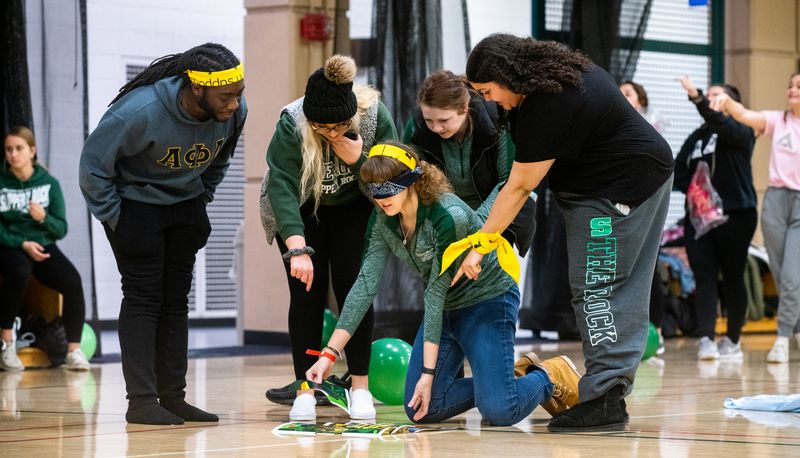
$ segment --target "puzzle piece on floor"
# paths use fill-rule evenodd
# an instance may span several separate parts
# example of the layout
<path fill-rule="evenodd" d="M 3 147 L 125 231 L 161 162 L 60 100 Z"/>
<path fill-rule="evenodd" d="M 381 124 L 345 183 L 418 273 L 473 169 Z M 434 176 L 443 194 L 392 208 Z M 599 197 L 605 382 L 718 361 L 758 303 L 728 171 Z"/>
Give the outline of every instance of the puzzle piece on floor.
<path fill-rule="evenodd" d="M 314 423 L 292 422 L 279 425 L 273 429 L 273 433 L 277 435 L 314 435 L 319 434 L 353 436 L 380 436 L 413 433 L 417 433 L 425 431 L 440 431 L 451 428 L 432 428 L 430 427 L 422 428 L 410 423 L 406 424 L 382 424 L 353 422 L 341 423 L 328 422 L 319 424 Z"/>

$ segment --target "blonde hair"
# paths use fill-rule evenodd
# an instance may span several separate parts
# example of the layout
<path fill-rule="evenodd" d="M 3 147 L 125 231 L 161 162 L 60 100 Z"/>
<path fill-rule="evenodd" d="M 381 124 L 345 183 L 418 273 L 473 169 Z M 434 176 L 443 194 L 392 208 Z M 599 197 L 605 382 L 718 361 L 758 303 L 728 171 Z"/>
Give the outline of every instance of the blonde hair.
<path fill-rule="evenodd" d="M 324 172 L 323 167 L 325 153 L 332 154 L 328 144 L 327 151 L 323 150 L 322 137 L 313 130 L 309 121 L 302 114 L 297 127 L 302 139 L 301 151 L 303 162 L 302 173 L 300 183 L 300 191 L 301 199 L 311 195 L 315 201 L 315 211 L 318 206 L 322 192 L 322 184 Z M 377 104 L 381 94 L 376 90 L 368 86 L 354 85 L 353 90 L 357 100 L 357 110 L 352 119 L 351 130 L 359 131 L 362 118 L 367 109 Z"/>
<path fill-rule="evenodd" d="M 444 173 L 437 167 L 427 162 L 420 160 L 418 154 L 410 147 L 402 143 L 391 141 L 382 142 L 398 147 L 409 153 L 416 161 L 422 172 L 418 180 L 409 187 L 414 190 L 424 205 L 430 205 L 437 201 L 443 193 L 453 192 L 452 187 Z M 362 166 L 360 170 L 360 178 L 365 183 L 376 183 L 388 181 L 409 170 L 406 165 L 395 159 L 383 156 L 375 156 L 368 159 Z"/>

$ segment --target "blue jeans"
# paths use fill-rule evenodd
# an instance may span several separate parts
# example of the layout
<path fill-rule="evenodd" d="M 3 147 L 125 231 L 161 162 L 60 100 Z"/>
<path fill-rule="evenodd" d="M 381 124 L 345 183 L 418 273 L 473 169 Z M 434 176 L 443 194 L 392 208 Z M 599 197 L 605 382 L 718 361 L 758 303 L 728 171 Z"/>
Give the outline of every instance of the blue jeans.
<path fill-rule="evenodd" d="M 444 312 L 439 350 L 428 413 L 420 422 L 425 423 L 441 422 L 477 406 L 484 420 L 490 424 L 503 426 L 517 423 L 529 415 L 535 407 L 552 396 L 553 385 L 543 371 L 534 371 L 519 379 L 514 376 L 514 343 L 520 298 L 518 290 L 515 286 L 503 294 L 466 308 Z M 412 419 L 416 412 L 408 406 L 420 377 L 423 363 L 424 323 L 419 330 L 413 347 L 405 384 L 405 408 L 408 418 Z M 472 371 L 472 378 L 456 378 L 463 368 L 465 356 Z"/>

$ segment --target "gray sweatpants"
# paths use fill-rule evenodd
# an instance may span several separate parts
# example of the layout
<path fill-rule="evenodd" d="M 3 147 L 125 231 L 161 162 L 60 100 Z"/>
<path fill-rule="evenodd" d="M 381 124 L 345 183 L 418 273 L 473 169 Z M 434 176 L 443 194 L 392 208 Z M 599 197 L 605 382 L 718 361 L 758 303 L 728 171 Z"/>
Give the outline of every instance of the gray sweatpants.
<path fill-rule="evenodd" d="M 599 397 L 618 383 L 624 385 L 626 395 L 632 390 L 633 381 L 643 353 L 648 332 L 650 291 L 660 239 L 668 209 L 673 177 L 671 176 L 656 192 L 640 205 L 629 209 L 605 199 L 564 193 L 555 193 L 557 202 L 565 218 L 569 276 L 572 293 L 572 303 L 583 343 L 586 371 L 579 384 L 580 401 L 585 402 Z"/>
<path fill-rule="evenodd" d="M 778 335 L 788 337 L 795 333 L 800 333 L 800 191 L 785 188 L 769 187 L 764 198 L 761 224 L 769 260 L 770 269 L 778 288 L 779 297 L 778 316 Z"/>

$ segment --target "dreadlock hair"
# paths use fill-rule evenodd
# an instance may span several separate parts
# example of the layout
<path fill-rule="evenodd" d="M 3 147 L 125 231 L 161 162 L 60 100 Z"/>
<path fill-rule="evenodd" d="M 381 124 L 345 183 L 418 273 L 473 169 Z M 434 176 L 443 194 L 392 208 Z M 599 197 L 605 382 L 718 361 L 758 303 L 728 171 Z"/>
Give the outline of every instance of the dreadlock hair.
<path fill-rule="evenodd" d="M 423 205 L 430 205 L 437 201 L 443 193 L 453 192 L 452 186 L 442 171 L 430 163 L 420 160 L 418 155 L 410 146 L 394 141 L 386 141 L 385 143 L 402 149 L 411 155 L 422 170 L 421 177 L 410 186 L 416 193 Z M 360 178 L 363 183 L 376 183 L 388 181 L 409 170 L 407 166 L 394 158 L 383 156 L 372 156 L 364 163 L 359 172 Z"/>
<path fill-rule="evenodd" d="M 187 70 L 208 71 L 217 71 L 229 69 L 238 66 L 240 61 L 231 51 L 221 44 L 213 43 L 206 43 L 190 49 L 182 53 L 166 55 L 156 59 L 144 70 L 130 81 L 120 88 L 118 95 L 108 104 L 110 106 L 134 89 L 141 86 L 152 84 L 161 79 L 174 76 L 181 76 L 185 82 L 189 82 L 187 74 L 183 73 Z"/>
<path fill-rule="evenodd" d="M 566 87 L 577 87 L 581 81 L 581 73 L 590 69 L 591 61 L 580 52 L 574 51 L 555 41 L 538 41 L 532 38 L 525 38 L 507 34 L 493 34 L 480 41 L 470 53 L 466 67 L 467 79 L 474 83 L 483 83 L 494 82 L 518 94 L 529 95 L 534 93 L 559 94 Z"/>

